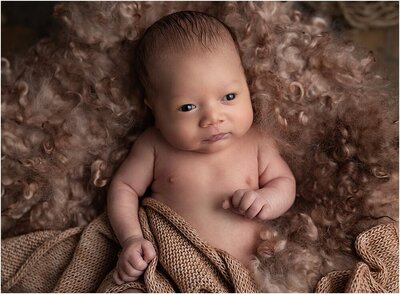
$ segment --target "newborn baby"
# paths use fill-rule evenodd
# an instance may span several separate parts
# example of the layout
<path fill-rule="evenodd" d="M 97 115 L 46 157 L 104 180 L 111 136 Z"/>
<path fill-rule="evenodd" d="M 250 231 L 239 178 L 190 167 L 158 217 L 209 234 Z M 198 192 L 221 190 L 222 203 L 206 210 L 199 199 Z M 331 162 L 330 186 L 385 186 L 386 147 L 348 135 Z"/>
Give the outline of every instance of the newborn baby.
<path fill-rule="evenodd" d="M 258 132 L 253 126 L 253 111 L 250 96 L 235 37 L 225 25 L 215 18 L 202 13 L 185 11 L 172 14 L 159 20 L 147 30 L 137 46 L 136 55 L 136 64 L 140 81 L 145 91 L 145 102 L 154 115 L 155 125 L 144 132 L 136 141 L 129 155 L 113 178 L 108 194 L 108 216 L 122 249 L 113 277 L 117 284 L 138 280 L 155 254 L 152 244 L 143 238 L 138 218 L 138 199 L 144 195 L 147 188 L 151 186 L 151 196 L 167 205 L 185 219 L 198 233 L 207 242 L 212 246 L 226 251 L 246 266 L 255 252 L 262 222 L 279 217 L 291 207 L 295 197 L 295 180 L 288 166 L 281 157 L 273 140 Z"/>

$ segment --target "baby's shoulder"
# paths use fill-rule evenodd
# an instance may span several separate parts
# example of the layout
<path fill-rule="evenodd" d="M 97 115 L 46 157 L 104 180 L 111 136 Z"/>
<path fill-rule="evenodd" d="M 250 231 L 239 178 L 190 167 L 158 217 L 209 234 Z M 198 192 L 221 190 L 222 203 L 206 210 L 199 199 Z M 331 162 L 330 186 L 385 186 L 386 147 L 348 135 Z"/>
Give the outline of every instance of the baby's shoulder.
<path fill-rule="evenodd" d="M 261 130 L 253 126 L 249 131 L 249 139 L 260 148 L 264 149 L 267 148 L 271 148 L 275 149 L 276 147 L 276 142 L 268 133 Z"/>
<path fill-rule="evenodd" d="M 280 157 L 280 153 L 279 150 L 278 145 L 275 139 L 266 132 L 262 130 L 256 129 L 258 128 L 253 128 L 252 133 L 257 150 L 257 156 L 260 174 L 264 172 L 266 167 L 270 165 L 270 163 L 275 161 L 275 159 Z"/>
<path fill-rule="evenodd" d="M 139 136 L 136 140 L 135 143 L 135 145 L 143 145 L 155 147 L 157 144 L 159 140 L 159 135 L 160 137 L 159 131 L 154 127 L 149 127 L 141 134 Z"/>

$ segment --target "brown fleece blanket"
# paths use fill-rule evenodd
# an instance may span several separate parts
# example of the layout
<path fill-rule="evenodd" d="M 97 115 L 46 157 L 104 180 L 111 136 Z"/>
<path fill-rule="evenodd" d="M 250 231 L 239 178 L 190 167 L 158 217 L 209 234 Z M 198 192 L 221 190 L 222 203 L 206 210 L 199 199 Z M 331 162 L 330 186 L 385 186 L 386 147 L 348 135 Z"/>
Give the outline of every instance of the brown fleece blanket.
<path fill-rule="evenodd" d="M 119 247 L 105 213 L 84 228 L 74 228 L 63 231 L 42 231 L 2 240 L 2 292 L 119 292 L 129 288 L 134 288 L 149 292 L 258 292 L 257 288 L 247 269 L 225 252 L 211 247 L 201 239 L 195 231 L 178 215 L 160 202 L 150 198 L 145 198 L 139 213 L 144 236 L 154 244 L 158 255 L 150 264 L 142 280 L 118 286 L 114 283 L 111 277 L 112 270 L 116 263 Z M 398 290 L 398 237 L 395 224 L 377 226 L 359 236 L 357 250 L 364 262 L 360 262 L 353 271 L 332 273 L 321 280 L 317 286 L 317 292 L 372 291 L 389 292 Z"/>

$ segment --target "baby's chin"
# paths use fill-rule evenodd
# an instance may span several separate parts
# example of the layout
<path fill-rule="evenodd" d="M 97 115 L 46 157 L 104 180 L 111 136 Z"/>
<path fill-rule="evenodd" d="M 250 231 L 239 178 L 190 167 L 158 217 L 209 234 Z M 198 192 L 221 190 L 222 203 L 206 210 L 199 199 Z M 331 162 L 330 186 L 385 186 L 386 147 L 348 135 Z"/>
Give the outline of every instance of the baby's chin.
<path fill-rule="evenodd" d="M 175 147 L 183 151 L 195 152 L 197 153 L 210 154 L 219 152 L 225 150 L 231 146 L 232 142 L 232 138 L 226 138 L 228 139 L 221 140 L 214 142 L 208 142 L 202 141 L 195 145 L 197 146 L 186 146 L 177 144 Z"/>

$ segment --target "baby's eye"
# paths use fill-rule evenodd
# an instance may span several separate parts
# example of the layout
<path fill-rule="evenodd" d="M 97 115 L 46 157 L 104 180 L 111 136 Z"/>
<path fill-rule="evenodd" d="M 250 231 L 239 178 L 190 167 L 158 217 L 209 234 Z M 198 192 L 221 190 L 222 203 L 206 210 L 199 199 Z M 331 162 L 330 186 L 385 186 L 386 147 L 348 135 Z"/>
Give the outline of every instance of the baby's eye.
<path fill-rule="evenodd" d="M 178 109 L 179 111 L 186 112 L 190 111 L 196 108 L 196 106 L 192 104 L 187 104 L 180 106 Z"/>
<path fill-rule="evenodd" d="M 236 98 L 236 94 L 232 93 L 230 93 L 226 95 L 223 97 L 223 100 L 230 101 L 235 99 Z"/>

